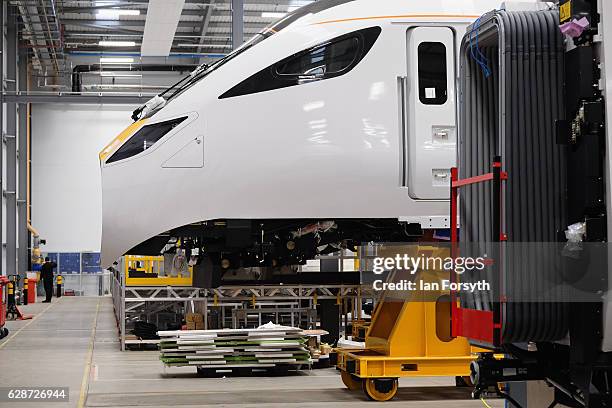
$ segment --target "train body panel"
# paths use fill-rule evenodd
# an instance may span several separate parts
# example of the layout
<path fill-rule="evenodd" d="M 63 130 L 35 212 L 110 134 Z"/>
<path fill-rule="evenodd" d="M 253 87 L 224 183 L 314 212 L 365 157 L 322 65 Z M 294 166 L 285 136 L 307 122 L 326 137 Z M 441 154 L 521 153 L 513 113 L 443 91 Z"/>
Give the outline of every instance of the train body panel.
<path fill-rule="evenodd" d="M 408 186 L 402 184 L 403 146 L 398 78 L 407 76 L 411 50 L 407 46 L 407 36 L 411 27 L 433 26 L 448 27 L 454 34 L 455 48 L 473 18 L 499 5 L 497 1 L 440 1 L 414 2 L 357 0 L 353 1 L 328 1 L 339 5 L 303 17 L 236 56 L 173 98 L 162 108 L 136 125 L 133 134 L 146 126 L 180 118 L 184 119 L 148 148 L 130 157 L 113 161 L 113 155 L 130 137 L 108 150 L 102 160 L 103 215 L 102 264 L 107 266 L 135 246 L 155 236 L 182 226 L 209 220 L 246 219 L 301 219 L 324 220 L 349 219 L 396 219 L 418 222 L 424 227 L 448 226 L 448 204 L 445 200 L 447 188 L 441 184 L 437 199 L 420 200 L 411 198 Z M 349 72 L 336 77 L 232 97 L 220 97 L 239 84 L 283 59 L 351 33 L 377 27 L 381 30 L 371 47 Z M 453 112 L 441 117 L 437 126 L 452 128 L 456 125 Z M 440 147 L 440 154 L 450 159 L 449 168 L 455 156 L 453 144 Z M 449 79 L 448 98 L 454 104 L 454 77 Z M 431 150 L 436 146 L 421 146 Z"/>

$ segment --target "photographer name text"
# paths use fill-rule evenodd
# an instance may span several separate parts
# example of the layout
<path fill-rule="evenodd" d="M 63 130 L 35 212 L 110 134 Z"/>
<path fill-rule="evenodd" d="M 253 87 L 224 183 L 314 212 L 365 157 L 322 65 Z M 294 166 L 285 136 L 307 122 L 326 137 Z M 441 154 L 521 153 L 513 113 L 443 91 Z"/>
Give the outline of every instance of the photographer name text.
<path fill-rule="evenodd" d="M 490 285 L 487 281 L 483 280 L 475 282 L 453 282 L 449 280 L 442 280 L 439 282 L 431 282 L 422 280 L 412 281 L 403 280 L 399 282 L 385 282 L 381 280 L 375 280 L 372 285 L 375 291 L 455 291 L 463 291 L 473 293 L 479 291 L 486 291 L 491 289 Z"/>

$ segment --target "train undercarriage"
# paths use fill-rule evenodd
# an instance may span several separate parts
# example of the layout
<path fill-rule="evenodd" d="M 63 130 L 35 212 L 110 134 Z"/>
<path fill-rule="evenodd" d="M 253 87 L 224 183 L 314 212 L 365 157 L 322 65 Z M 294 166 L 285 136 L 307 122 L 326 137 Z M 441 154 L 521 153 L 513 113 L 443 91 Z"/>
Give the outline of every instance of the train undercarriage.
<path fill-rule="evenodd" d="M 219 285 L 224 278 L 237 282 L 232 276 L 236 276 L 238 270 L 249 270 L 241 275 L 243 280 L 272 281 L 274 270 L 284 270 L 283 281 L 289 280 L 298 267 L 317 256 L 335 253 L 346 249 L 356 253 L 358 247 L 367 242 L 411 242 L 424 235 L 419 224 L 400 223 L 395 219 L 358 219 L 324 220 L 303 219 L 287 220 L 233 220 L 205 221 L 181 227 L 156 236 L 131 249 L 127 254 L 144 255 L 171 255 L 173 259 L 194 266 L 194 284 L 203 287 L 214 287 Z M 358 276 L 342 275 L 332 272 L 326 275 L 302 277 L 322 283 L 350 283 L 343 280 L 358 280 Z"/>

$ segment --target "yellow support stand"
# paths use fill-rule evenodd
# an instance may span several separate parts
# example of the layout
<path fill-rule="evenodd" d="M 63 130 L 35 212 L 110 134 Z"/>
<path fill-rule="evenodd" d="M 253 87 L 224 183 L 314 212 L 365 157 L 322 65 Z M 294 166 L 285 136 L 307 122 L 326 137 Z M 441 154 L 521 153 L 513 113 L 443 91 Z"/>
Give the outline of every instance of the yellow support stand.
<path fill-rule="evenodd" d="M 160 286 L 164 287 L 168 286 L 179 287 L 191 287 L 193 283 L 193 272 L 192 267 L 187 268 L 189 271 L 187 275 L 171 276 L 155 276 L 163 270 L 164 256 L 148 256 L 126 255 L 124 258 L 124 273 L 126 286 L 139 286 L 143 287 L 150 286 Z M 129 269 L 145 272 L 143 273 L 152 275 L 149 277 L 129 277 Z"/>
<path fill-rule="evenodd" d="M 475 357 L 466 338 L 451 338 L 450 301 L 448 292 L 432 292 L 406 291 L 399 294 L 384 293 L 373 313 L 372 320 L 365 339 L 365 349 L 336 349 L 338 356 L 337 367 L 341 370 L 342 380 L 349 389 L 362 389 L 369 399 L 377 401 L 388 401 L 396 395 L 399 377 L 451 376 L 468 378 L 470 371 L 470 364 Z M 448 278 L 448 272 L 428 270 L 411 276 L 407 271 L 396 272 L 390 281 L 398 282 L 403 279 L 430 281 L 437 281 L 441 278 Z M 423 253 L 427 256 L 445 258 L 447 251 L 436 248 L 420 246 L 417 255 Z M 394 254 L 401 248 L 396 247 Z"/>
<path fill-rule="evenodd" d="M 56 297 L 58 298 L 62 297 L 63 291 L 63 276 L 58 274 L 56 280 Z"/>

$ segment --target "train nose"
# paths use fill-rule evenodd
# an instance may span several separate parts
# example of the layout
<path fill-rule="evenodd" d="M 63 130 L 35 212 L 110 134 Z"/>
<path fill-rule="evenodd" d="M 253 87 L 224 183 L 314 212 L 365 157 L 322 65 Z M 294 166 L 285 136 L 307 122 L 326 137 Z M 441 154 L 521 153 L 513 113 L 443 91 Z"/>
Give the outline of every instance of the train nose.
<path fill-rule="evenodd" d="M 102 220 L 101 243 L 101 262 L 103 267 L 109 267 L 118 259 L 133 248 L 164 231 L 168 229 L 166 218 L 162 215 L 168 211 L 161 201 L 164 192 L 157 187 L 165 185 L 163 180 L 159 186 L 150 183 L 158 177 L 146 163 L 131 163 L 125 166 L 107 166 L 102 168 Z"/>
<path fill-rule="evenodd" d="M 108 267 L 124 254 L 148 240 L 173 228 L 190 222 L 193 215 L 186 211 L 176 212 L 176 197 L 187 197 L 193 187 L 190 183 L 176 182 L 195 176 L 194 169 L 201 169 L 204 164 L 204 139 L 197 126 L 191 126 L 198 115 L 194 113 L 187 113 L 151 123 L 152 119 L 139 120 L 128 127 L 107 146 L 100 153 L 102 188 L 102 265 Z M 171 186 L 176 195 L 166 195 L 167 186 Z"/>

